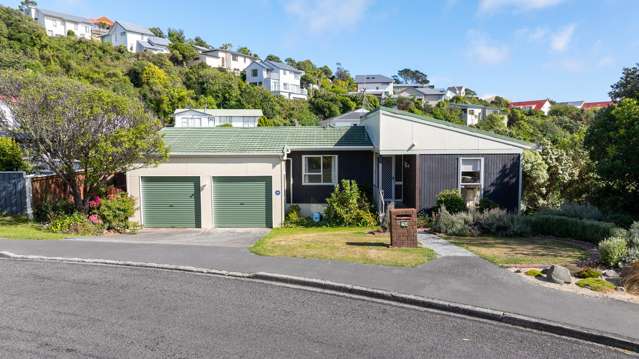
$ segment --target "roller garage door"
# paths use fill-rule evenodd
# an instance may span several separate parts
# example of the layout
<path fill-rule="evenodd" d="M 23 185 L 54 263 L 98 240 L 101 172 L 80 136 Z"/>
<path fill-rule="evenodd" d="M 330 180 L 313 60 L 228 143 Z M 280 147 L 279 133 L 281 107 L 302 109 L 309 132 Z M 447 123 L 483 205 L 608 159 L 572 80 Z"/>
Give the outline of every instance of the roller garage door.
<path fill-rule="evenodd" d="M 142 196 L 143 226 L 149 228 L 199 228 L 201 225 L 200 214 L 201 207 L 200 200 L 200 184 L 199 177 L 142 177 L 141 182 Z"/>
<path fill-rule="evenodd" d="M 214 226 L 220 228 L 249 228 L 272 227 L 272 197 L 271 193 L 272 181 L 270 177 L 213 177 L 213 201 L 212 199 L 213 206 Z"/>

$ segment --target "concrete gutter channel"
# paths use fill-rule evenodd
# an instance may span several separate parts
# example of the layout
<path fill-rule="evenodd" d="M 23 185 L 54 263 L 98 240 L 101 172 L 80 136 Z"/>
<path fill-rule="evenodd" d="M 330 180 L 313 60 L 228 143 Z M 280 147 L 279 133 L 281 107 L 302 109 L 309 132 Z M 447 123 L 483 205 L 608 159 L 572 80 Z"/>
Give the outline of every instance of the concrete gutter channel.
<path fill-rule="evenodd" d="M 187 266 L 101 259 L 93 259 L 62 257 L 51 257 L 35 255 L 20 255 L 5 251 L 0 251 L 0 258 L 19 260 L 50 261 L 58 262 L 105 265 L 168 270 L 253 280 L 318 289 L 339 294 L 350 295 L 445 312 L 502 323 L 523 328 L 530 329 L 595 343 L 633 352 L 639 352 L 639 342 L 635 339 L 598 331 L 506 312 L 446 301 L 388 291 L 309 278 L 261 272 L 252 273 L 236 272 Z"/>

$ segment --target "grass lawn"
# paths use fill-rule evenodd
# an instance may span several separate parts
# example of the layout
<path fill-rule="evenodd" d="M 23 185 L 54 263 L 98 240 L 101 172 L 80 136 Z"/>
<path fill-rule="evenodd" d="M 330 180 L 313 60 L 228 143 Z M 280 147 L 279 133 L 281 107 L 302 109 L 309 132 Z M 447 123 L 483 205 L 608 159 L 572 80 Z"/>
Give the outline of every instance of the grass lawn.
<path fill-rule="evenodd" d="M 512 238 L 496 237 L 453 237 L 447 236 L 446 239 L 454 244 L 461 246 L 487 260 L 499 265 L 522 265 L 526 264 L 535 265 L 549 265 L 553 264 L 564 265 L 573 265 L 578 261 L 587 257 L 587 249 L 592 246 L 588 243 L 584 243 L 571 240 L 547 237 Z"/>
<path fill-rule="evenodd" d="M 282 256 L 340 261 L 356 263 L 406 267 L 414 267 L 425 263 L 435 258 L 435 253 L 427 248 L 389 248 L 390 239 L 388 234 L 380 234 L 372 235 L 367 233 L 373 228 L 278 228 L 273 230 L 266 236 L 254 244 L 250 249 L 254 254 L 268 256 Z"/>
<path fill-rule="evenodd" d="M 39 225 L 29 221 L 25 218 L 17 217 L 10 217 L 6 216 L 4 217 L 0 217 L 0 238 L 11 239 L 47 240 L 52 239 L 62 239 L 69 236 L 68 234 L 53 233 L 44 229 Z"/>

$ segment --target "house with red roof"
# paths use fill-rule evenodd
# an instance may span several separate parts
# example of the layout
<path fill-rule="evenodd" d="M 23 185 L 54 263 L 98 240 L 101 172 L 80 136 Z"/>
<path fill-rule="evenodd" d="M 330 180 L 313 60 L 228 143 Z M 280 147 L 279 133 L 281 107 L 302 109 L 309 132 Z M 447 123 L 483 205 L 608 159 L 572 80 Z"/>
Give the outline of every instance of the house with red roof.
<path fill-rule="evenodd" d="M 509 108 L 518 108 L 524 110 L 531 110 L 540 111 L 547 115 L 551 107 L 551 102 L 547 99 L 542 100 L 535 100 L 527 101 L 513 102 L 509 104 Z"/>
<path fill-rule="evenodd" d="M 612 101 L 600 101 L 598 102 L 585 102 L 582 107 L 582 109 L 587 110 L 596 110 L 608 107 L 612 105 Z"/>

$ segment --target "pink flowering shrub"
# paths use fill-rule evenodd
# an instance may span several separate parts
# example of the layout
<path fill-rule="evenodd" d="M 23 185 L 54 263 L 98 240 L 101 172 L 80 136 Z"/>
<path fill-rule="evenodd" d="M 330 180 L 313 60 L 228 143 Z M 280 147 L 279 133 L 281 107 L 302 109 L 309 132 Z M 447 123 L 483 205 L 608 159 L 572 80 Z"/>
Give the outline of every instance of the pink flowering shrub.
<path fill-rule="evenodd" d="M 98 195 L 88 202 L 89 207 L 93 209 L 99 208 L 102 201 L 100 197 Z"/>

